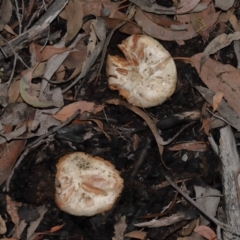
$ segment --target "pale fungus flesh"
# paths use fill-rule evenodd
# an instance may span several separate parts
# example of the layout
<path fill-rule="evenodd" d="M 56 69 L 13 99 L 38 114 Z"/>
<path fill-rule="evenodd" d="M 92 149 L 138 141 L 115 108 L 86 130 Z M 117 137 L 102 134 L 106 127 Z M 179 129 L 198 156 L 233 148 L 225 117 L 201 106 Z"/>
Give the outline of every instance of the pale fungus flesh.
<path fill-rule="evenodd" d="M 106 72 L 107 74 L 109 87 L 113 90 L 118 90 L 120 95 L 127 99 L 128 102 L 135 106 L 146 108 L 155 106 L 161 104 L 168 99 L 175 91 L 177 79 L 177 70 L 174 62 L 168 51 L 156 40 L 146 35 L 132 35 L 126 39 L 120 44 L 118 46 L 123 53 L 124 57 L 108 55 L 107 60 Z"/>
<path fill-rule="evenodd" d="M 55 186 L 56 184 L 55 202 L 59 209 L 72 215 L 81 216 L 90 216 L 110 210 L 119 196 L 123 188 L 123 180 L 120 176 L 119 173 L 111 163 L 101 158 L 92 156 L 82 152 L 76 152 L 67 155 L 59 159 L 58 163 L 56 164 L 57 168 Z"/>

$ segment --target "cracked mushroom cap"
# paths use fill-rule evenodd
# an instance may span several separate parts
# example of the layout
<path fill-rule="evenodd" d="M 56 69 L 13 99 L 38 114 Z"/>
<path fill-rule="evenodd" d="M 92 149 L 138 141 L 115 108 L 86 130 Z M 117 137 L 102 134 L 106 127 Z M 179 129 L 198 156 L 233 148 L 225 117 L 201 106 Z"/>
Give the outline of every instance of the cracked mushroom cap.
<path fill-rule="evenodd" d="M 101 158 L 92 156 L 81 152 L 76 152 L 64 156 L 58 161 L 55 185 L 56 185 L 55 202 L 58 207 L 63 211 L 76 216 L 92 216 L 96 214 L 104 212 L 112 208 L 113 205 L 123 189 L 123 180 L 120 176 L 119 173 L 111 163 Z"/>
<path fill-rule="evenodd" d="M 133 105 L 145 108 L 155 106 L 160 104 L 167 100 L 175 91 L 177 79 L 177 73 L 175 63 L 167 50 L 156 40 L 146 35 L 132 35 L 126 39 L 120 44 L 118 46 L 123 53 L 125 57 L 108 55 L 107 60 L 107 65 L 106 70 L 108 78 L 108 84 L 110 89 L 119 91 L 120 95 L 127 99 L 127 101 Z"/>

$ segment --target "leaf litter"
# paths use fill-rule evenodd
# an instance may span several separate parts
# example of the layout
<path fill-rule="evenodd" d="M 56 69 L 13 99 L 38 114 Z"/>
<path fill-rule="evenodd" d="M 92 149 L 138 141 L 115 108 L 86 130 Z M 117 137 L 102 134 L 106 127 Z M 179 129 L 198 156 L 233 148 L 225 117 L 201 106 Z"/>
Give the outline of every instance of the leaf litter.
<path fill-rule="evenodd" d="M 202 236 L 208 239 L 221 238 L 219 231 L 204 220 L 203 215 L 225 233 L 234 234 L 240 239 L 238 228 L 232 219 L 240 216 L 240 206 L 233 212 L 226 204 L 227 225 L 215 218 L 217 210 L 221 208 L 220 196 L 225 203 L 229 200 L 228 187 L 225 183 L 228 176 L 221 175 L 222 166 L 224 175 L 229 170 L 236 179 L 231 180 L 233 194 L 240 197 L 238 177 L 240 169 L 234 160 L 239 158 L 234 148 L 238 143 L 240 127 L 239 90 L 239 41 L 238 4 L 233 1 L 185 0 L 159 4 L 159 1 L 112 1 L 108 0 L 92 1 L 79 0 L 75 1 L 41 1 L 33 0 L 25 7 L 18 1 L 1 1 L 0 24 L 1 99 L 0 132 L 0 182 L 1 188 L 0 197 L 5 197 L 1 204 L 1 209 L 7 208 L 7 211 L 0 211 L 1 221 L 1 239 L 38 239 L 43 235 L 48 235 L 54 240 L 65 234 L 68 239 L 123 239 L 127 238 L 144 239 L 166 239 L 180 239 L 184 235 L 176 230 L 183 229 L 189 222 L 195 222 L 188 235 L 189 239 Z M 148 109 L 141 109 L 128 104 L 106 87 L 105 58 L 108 53 L 118 54 L 116 47 L 126 35 L 146 34 L 160 41 L 174 57 L 177 66 L 179 86 L 172 97 L 164 104 Z M 60 156 L 73 151 L 84 151 L 107 158 L 117 167 L 125 181 L 125 189 L 115 207 L 104 215 L 84 218 L 83 227 L 76 227 L 78 220 L 62 215 L 54 203 L 54 192 L 42 191 L 40 187 L 44 182 L 53 187 L 55 163 Z M 161 216 L 157 219 L 143 222 L 139 218 L 143 215 L 153 215 L 166 205 L 172 190 L 169 186 L 155 192 L 153 186 L 161 185 L 164 179 L 188 201 L 180 209 L 175 202 L 169 204 L 171 216 Z M 31 206 L 39 207 L 40 217 L 28 226 L 24 220 L 20 220 L 17 208 L 23 204 L 27 205 L 30 211 Z M 185 112 L 198 112 L 198 118 L 183 117 Z M 216 190 L 213 183 L 219 178 L 217 185 L 223 184 L 222 197 L 220 190 Z M 192 201 L 188 194 L 194 186 L 196 202 Z M 106 218 L 112 219 L 111 230 L 106 230 Z M 26 189 L 30 178 L 35 188 Z M 228 141 L 233 143 L 231 152 L 226 148 Z M 47 166 L 51 173 L 47 175 L 42 169 Z M 182 192 L 174 182 L 174 179 L 182 185 Z M 219 134 L 226 139 L 219 144 Z M 11 222 L 16 227 L 10 228 L 7 222 Z M 186 177 L 192 172 L 196 173 L 194 177 Z M 196 209 L 200 210 L 200 214 L 195 214 Z M 200 193 L 195 189 L 205 189 Z M 145 226 L 144 232 L 138 229 Z M 29 196 L 23 196 L 27 191 Z M 165 231 L 167 225 L 170 231 Z"/>

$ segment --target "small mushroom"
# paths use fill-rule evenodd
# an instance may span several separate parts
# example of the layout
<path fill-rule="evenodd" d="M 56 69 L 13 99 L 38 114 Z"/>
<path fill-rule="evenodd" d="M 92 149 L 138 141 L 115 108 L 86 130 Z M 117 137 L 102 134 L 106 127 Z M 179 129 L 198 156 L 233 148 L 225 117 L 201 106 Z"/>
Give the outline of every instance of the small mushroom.
<path fill-rule="evenodd" d="M 160 104 L 167 100 L 175 91 L 177 79 L 177 73 L 175 63 L 167 50 L 156 40 L 146 35 L 132 35 L 126 39 L 120 44 L 118 46 L 123 53 L 125 57 L 108 55 L 107 60 L 107 65 L 106 70 L 108 78 L 108 83 L 111 90 L 118 90 L 120 94 L 127 99 L 127 101 L 133 105 L 145 108 L 155 106 Z"/>
<path fill-rule="evenodd" d="M 119 173 L 111 163 L 101 158 L 92 156 L 82 152 L 77 152 L 62 156 L 56 165 L 57 169 L 55 185 L 56 185 L 55 202 L 59 209 L 70 214 L 78 216 L 90 216 L 110 210 L 123 189 L 123 180 L 120 176 Z"/>

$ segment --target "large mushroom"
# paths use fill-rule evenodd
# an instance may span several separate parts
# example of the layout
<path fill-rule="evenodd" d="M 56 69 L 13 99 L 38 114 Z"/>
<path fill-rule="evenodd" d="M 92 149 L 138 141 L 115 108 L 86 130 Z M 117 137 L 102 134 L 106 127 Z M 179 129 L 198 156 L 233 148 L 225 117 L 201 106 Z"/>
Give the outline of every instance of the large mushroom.
<path fill-rule="evenodd" d="M 127 99 L 127 101 L 133 105 L 145 108 L 155 106 L 160 104 L 167 100 L 175 91 L 177 79 L 177 73 L 175 63 L 167 50 L 156 40 L 146 35 L 132 35 L 126 39 L 120 44 L 118 46 L 123 53 L 125 57 L 108 55 L 107 60 L 107 65 L 106 69 L 109 87 L 113 90 L 118 90 L 120 94 Z"/>
<path fill-rule="evenodd" d="M 57 163 L 56 183 L 55 203 L 61 210 L 70 214 L 78 216 L 90 216 L 110 210 L 123 189 L 123 181 L 119 174 L 119 173 L 111 163 L 101 158 L 92 156 L 82 152 L 76 152 L 63 156 Z"/>

